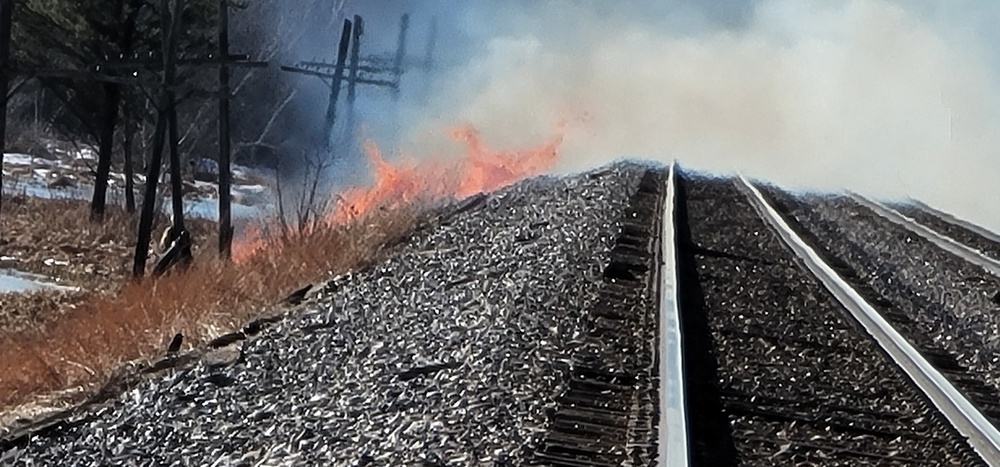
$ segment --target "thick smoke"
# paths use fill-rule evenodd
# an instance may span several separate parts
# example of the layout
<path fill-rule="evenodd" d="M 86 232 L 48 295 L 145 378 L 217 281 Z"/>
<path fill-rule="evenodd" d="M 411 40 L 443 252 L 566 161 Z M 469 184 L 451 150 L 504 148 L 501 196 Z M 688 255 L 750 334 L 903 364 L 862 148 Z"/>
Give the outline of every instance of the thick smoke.
<path fill-rule="evenodd" d="M 443 134 L 455 122 L 474 123 L 492 146 L 521 146 L 544 140 L 560 122 L 570 122 L 559 171 L 576 171 L 626 157 L 681 161 L 687 167 L 722 173 L 737 171 L 792 188 L 831 191 L 848 189 L 883 198 L 916 198 L 992 228 L 1000 228 L 1000 203 L 991 202 L 1000 170 L 1000 92 L 992 26 L 1000 8 L 982 1 L 784 0 L 694 2 L 643 1 L 623 2 L 542 0 L 493 2 L 422 2 L 412 5 L 415 22 L 436 14 L 444 25 L 439 45 L 442 65 L 428 96 L 404 98 L 403 123 L 373 127 L 376 138 L 388 138 L 410 153 L 429 154 L 458 150 Z M 406 8 L 405 2 L 390 2 L 385 11 Z"/>

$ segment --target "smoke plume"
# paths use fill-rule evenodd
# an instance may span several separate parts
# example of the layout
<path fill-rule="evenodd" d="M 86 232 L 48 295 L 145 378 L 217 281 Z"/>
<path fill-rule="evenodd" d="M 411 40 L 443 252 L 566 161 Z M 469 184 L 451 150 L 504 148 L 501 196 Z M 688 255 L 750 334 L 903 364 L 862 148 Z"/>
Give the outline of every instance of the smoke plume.
<path fill-rule="evenodd" d="M 457 150 L 443 134 L 458 121 L 475 125 L 490 145 L 516 147 L 544 140 L 559 123 L 568 123 L 559 171 L 577 171 L 623 158 L 644 158 L 667 162 L 677 159 L 688 168 L 721 173 L 736 171 L 794 189 L 832 191 L 847 189 L 886 199 L 913 197 L 991 228 L 1000 228 L 1000 203 L 993 203 L 993 188 L 1000 173 L 1000 92 L 992 26 L 1000 7 L 978 0 L 942 1 L 863 0 L 657 1 L 608 2 L 557 0 L 486 2 L 441 1 L 392 3 L 385 11 L 413 7 L 414 24 L 436 15 L 443 24 L 438 50 L 441 65 L 428 94 L 411 93 L 401 106 L 402 120 L 371 131 L 413 154 L 434 154 Z"/>

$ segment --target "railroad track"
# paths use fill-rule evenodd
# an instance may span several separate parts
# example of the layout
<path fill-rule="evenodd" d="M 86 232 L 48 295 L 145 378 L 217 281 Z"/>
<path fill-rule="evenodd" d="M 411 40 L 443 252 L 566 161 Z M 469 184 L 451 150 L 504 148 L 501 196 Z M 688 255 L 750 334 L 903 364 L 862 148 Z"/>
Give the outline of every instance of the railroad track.
<path fill-rule="evenodd" d="M 566 388 L 548 417 L 548 430 L 533 459 L 533 465 L 580 466 L 649 465 L 656 457 L 654 440 L 658 391 L 653 377 L 657 374 L 656 355 L 656 287 L 659 269 L 657 263 L 661 232 L 658 214 L 662 211 L 666 194 L 662 173 L 655 170 L 647 170 L 620 221 L 620 232 L 611 251 L 610 260 L 603 270 L 598 299 L 585 314 L 587 333 L 563 370 Z"/>
<path fill-rule="evenodd" d="M 901 304 L 904 297 L 874 283 L 865 271 L 872 263 L 870 251 L 836 249 L 828 242 L 844 233 L 811 217 L 822 209 L 772 188 L 759 189 L 746 180 L 685 176 L 671 168 L 668 173 L 648 170 L 620 222 L 621 230 L 600 284 L 600 299 L 588 310 L 585 343 L 564 364 L 565 390 L 548 416 L 547 431 L 533 458 L 533 465 L 963 465 L 1000 465 L 1000 434 L 994 426 L 996 393 L 979 369 L 965 363 L 953 347 L 941 346 L 926 326 L 943 318 L 939 313 L 919 318 L 920 309 L 934 307 L 934 301 L 917 299 Z M 971 267 L 983 268 L 991 260 L 885 206 L 857 197 L 840 199 L 832 211 L 855 209 L 888 233 L 921 239 L 920 248 L 936 248 Z M 911 286 L 901 292 L 920 298 L 922 292 Z"/>
<path fill-rule="evenodd" d="M 698 465 L 1000 465 L 995 421 L 1000 419 L 1000 279 L 990 265 L 1000 258 L 998 244 L 987 234 L 921 206 L 885 206 L 857 196 L 794 196 L 772 187 L 628 164 L 563 179 L 544 178 L 472 200 L 401 245 L 399 254 L 383 264 L 327 284 L 317 296 L 240 349 L 243 358 L 231 367 L 200 366 L 149 380 L 54 429 L 29 433 L 0 449 L 0 464 L 48 465 L 55 461 L 96 459 L 167 463 L 180 453 L 192 462 L 209 464 L 223 458 L 291 465 Z M 192 436 L 183 426 L 209 429 L 220 436 Z M 260 441 L 278 443 L 264 451 L 250 449 Z"/>
<path fill-rule="evenodd" d="M 940 347 L 908 313 L 914 307 L 895 307 L 899 297 L 879 290 L 856 270 L 860 265 L 845 261 L 813 233 L 817 226 L 799 220 L 812 208 L 804 203 L 789 207 L 796 199 L 775 189 L 759 190 L 748 181 L 677 176 L 670 175 L 666 195 L 676 189 L 676 198 L 664 195 L 659 320 L 659 413 L 657 463 L 665 465 L 1000 465 L 1000 435 L 994 425 L 996 394 L 991 385 L 957 360 L 952 349 Z M 856 196 L 848 199 L 854 207 L 895 226 L 950 255 L 990 272 L 990 258 L 885 206 Z M 674 358 L 679 349 L 683 364 Z"/>
<path fill-rule="evenodd" d="M 880 311 L 898 329 L 987 415 L 995 421 L 1000 418 L 996 354 L 998 347 L 993 337 L 999 325 L 995 316 L 998 305 L 993 298 L 1000 287 L 1000 279 L 990 273 L 985 257 L 969 262 L 970 251 L 961 248 L 950 251 L 945 248 L 954 242 L 908 220 L 891 213 L 879 213 L 885 209 L 868 201 L 845 197 L 797 200 L 769 189 L 769 195 L 810 237 L 813 244 L 836 263 L 843 273 Z"/>

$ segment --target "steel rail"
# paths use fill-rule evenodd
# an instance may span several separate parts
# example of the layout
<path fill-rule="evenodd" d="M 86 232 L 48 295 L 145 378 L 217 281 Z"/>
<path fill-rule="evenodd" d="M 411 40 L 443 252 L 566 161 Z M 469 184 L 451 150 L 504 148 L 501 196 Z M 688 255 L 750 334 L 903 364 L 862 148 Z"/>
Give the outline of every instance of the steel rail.
<path fill-rule="evenodd" d="M 870 209 L 880 216 L 901 226 L 913 233 L 929 241 L 940 248 L 984 269 L 994 276 L 1000 277 L 1000 262 L 986 256 L 981 252 L 933 230 L 904 215 L 893 209 L 857 194 L 851 193 L 850 197 L 860 204 Z"/>
<path fill-rule="evenodd" d="M 659 333 L 659 401 L 660 409 L 658 453 L 658 465 L 662 467 L 688 466 L 689 462 L 688 435 L 681 324 L 678 300 L 678 287 L 675 230 L 675 194 L 676 162 L 670 165 L 668 178 L 665 184 L 666 195 L 662 215 L 659 255 Z"/>
<path fill-rule="evenodd" d="M 961 227 L 985 238 L 993 242 L 1000 244 L 1000 235 L 994 232 L 973 223 L 965 220 L 946 212 L 940 210 L 918 200 L 910 199 L 908 203 L 923 211 L 938 217 L 948 223 Z"/>
<path fill-rule="evenodd" d="M 801 239 L 764 197 L 746 178 L 740 176 L 741 187 L 762 218 L 770 224 L 786 244 L 815 276 L 855 318 L 938 409 L 988 465 L 1000 467 L 1000 433 L 977 408 L 939 372 L 855 290 L 842 278 L 809 246 Z"/>

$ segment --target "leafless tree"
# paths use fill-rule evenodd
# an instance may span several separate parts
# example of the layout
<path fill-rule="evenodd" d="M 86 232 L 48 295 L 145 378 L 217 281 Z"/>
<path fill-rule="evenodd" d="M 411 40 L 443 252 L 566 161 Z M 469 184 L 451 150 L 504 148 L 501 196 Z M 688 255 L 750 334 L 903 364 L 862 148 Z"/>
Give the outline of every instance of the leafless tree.
<path fill-rule="evenodd" d="M 288 213 L 286 206 L 286 194 L 279 170 L 276 170 L 276 182 L 275 189 L 278 200 L 278 216 L 281 228 L 282 237 L 287 240 L 294 234 L 304 233 L 321 226 L 331 206 L 331 198 L 329 194 L 322 192 L 325 188 L 324 181 L 331 164 L 329 158 L 323 157 L 317 152 L 302 154 L 304 168 L 301 172 L 301 190 L 295 192 L 292 199 L 294 212 Z M 290 214 L 294 224 L 289 224 Z"/>

